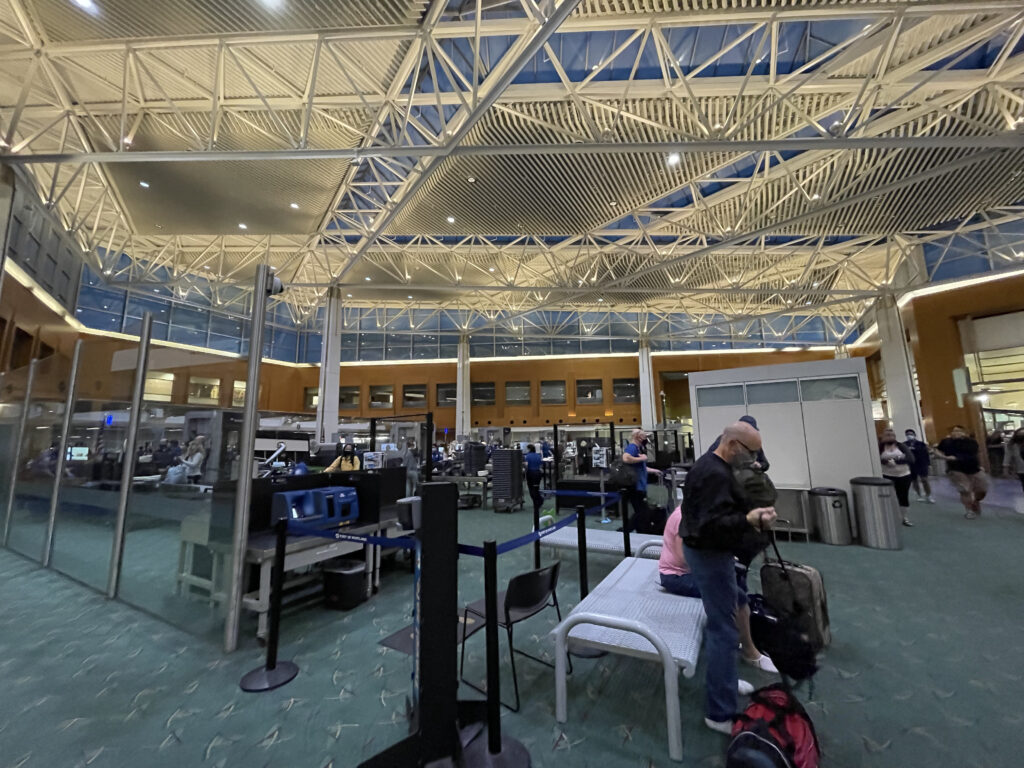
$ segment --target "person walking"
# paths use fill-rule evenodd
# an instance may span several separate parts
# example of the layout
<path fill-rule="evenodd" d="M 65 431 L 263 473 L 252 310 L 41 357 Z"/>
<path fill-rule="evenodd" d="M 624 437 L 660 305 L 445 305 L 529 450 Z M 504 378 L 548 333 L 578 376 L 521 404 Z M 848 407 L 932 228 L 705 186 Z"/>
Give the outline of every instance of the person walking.
<path fill-rule="evenodd" d="M 956 424 L 947 436 L 937 445 L 937 451 L 947 462 L 947 475 L 959 493 L 961 502 L 965 508 L 965 518 L 976 519 L 981 513 L 981 502 L 987 494 L 989 486 L 987 476 L 981 468 L 979 460 L 979 446 L 976 440 L 969 435 L 964 427 Z"/>
<path fill-rule="evenodd" d="M 717 451 L 701 456 L 688 474 L 678 533 L 683 542 L 683 555 L 699 590 L 706 615 L 706 683 L 705 724 L 714 731 L 730 734 L 737 709 L 737 695 L 751 693 L 754 687 L 738 678 L 736 656 L 739 637 L 736 621 L 737 610 L 741 600 L 735 570 L 735 550 L 741 546 L 747 528 L 768 529 L 777 518 L 773 507 L 748 509 L 748 500 L 734 477 L 733 468 L 749 465 L 761 448 L 761 437 L 757 430 L 747 423 L 738 422 L 725 428 Z"/>
<path fill-rule="evenodd" d="M 1003 465 L 1005 474 L 1009 476 L 1016 475 L 1020 481 L 1024 490 L 1024 427 L 1016 430 L 1006 444 L 1005 448 Z"/>
<path fill-rule="evenodd" d="M 913 458 L 911 469 L 912 486 L 917 496 L 917 502 L 935 503 L 929 479 L 930 461 L 930 449 L 926 442 L 917 439 L 915 430 L 908 428 L 905 432 L 905 439 L 904 444 L 912 454 Z"/>
<path fill-rule="evenodd" d="M 525 458 L 527 487 L 534 507 L 535 517 L 539 517 L 540 511 L 543 504 L 543 497 L 540 490 L 543 466 L 543 460 L 533 444 L 528 444 Z"/>
<path fill-rule="evenodd" d="M 902 518 L 902 525 L 909 527 L 913 525 L 909 520 L 909 491 L 912 481 L 912 468 L 914 461 L 914 456 L 908 448 L 897 440 L 894 430 L 886 429 L 882 434 L 878 444 L 882 472 L 883 476 L 893 482 Z"/>
<path fill-rule="evenodd" d="M 632 466 L 636 474 L 635 485 L 628 492 L 628 498 L 633 509 L 633 519 L 629 531 L 635 530 L 639 532 L 649 532 L 651 525 L 651 516 L 647 504 L 646 497 L 648 485 L 648 472 L 660 476 L 660 470 L 648 467 L 646 449 L 649 439 L 643 429 L 634 429 L 631 434 L 631 440 L 624 450 L 622 457 L 623 463 Z"/>

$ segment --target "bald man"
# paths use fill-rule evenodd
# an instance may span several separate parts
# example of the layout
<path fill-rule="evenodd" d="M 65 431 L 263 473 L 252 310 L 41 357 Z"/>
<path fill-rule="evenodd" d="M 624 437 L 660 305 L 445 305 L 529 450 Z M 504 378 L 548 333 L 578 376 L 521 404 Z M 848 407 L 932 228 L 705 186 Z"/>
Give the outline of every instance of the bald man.
<path fill-rule="evenodd" d="M 750 684 L 738 679 L 737 666 L 738 632 L 736 622 L 737 611 L 746 604 L 746 595 L 737 582 L 735 567 L 735 554 L 741 547 L 745 530 L 749 526 L 768 529 L 776 519 L 774 507 L 748 509 L 749 505 L 732 471 L 751 462 L 762 447 L 760 433 L 748 423 L 735 422 L 724 429 L 717 449 L 699 458 L 687 476 L 679 532 L 683 542 L 683 552 L 700 592 L 707 619 L 705 635 L 707 652 L 706 679 L 706 726 L 726 734 L 731 733 L 733 718 L 738 709 L 738 690 L 748 694 L 753 688 Z"/>

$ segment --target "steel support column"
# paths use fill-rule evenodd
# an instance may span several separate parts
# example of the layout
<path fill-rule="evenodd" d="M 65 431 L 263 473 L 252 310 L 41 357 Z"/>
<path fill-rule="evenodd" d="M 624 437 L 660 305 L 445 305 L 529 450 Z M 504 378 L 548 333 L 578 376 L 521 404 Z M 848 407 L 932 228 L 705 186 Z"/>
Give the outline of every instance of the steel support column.
<path fill-rule="evenodd" d="M 657 421 L 656 410 L 657 397 L 651 360 L 651 352 L 649 344 L 645 341 L 640 344 L 639 355 L 639 391 L 641 411 L 641 427 L 648 430 L 653 429 Z"/>
<path fill-rule="evenodd" d="M 341 340 L 341 330 L 343 326 L 341 293 L 339 288 L 329 288 L 327 296 L 323 327 L 319 382 L 319 396 L 317 410 L 316 433 L 318 441 L 322 444 L 336 443 L 338 436 Z"/>
<path fill-rule="evenodd" d="M 902 435 L 905 429 L 914 429 L 918 435 L 923 435 L 920 407 L 913 380 L 913 364 L 900 311 L 893 296 L 888 295 L 881 298 L 876 306 L 876 317 L 889 411 L 889 416 L 898 435 Z"/>
<path fill-rule="evenodd" d="M 75 344 L 68 382 L 66 401 L 62 422 L 61 441 L 54 473 L 54 480 L 51 495 L 47 527 L 43 547 L 41 560 L 43 567 L 49 567 L 51 561 L 61 482 L 64 475 L 68 451 L 70 446 L 69 437 L 72 426 L 73 411 L 77 389 L 77 380 L 83 342 L 80 338 Z"/>
<path fill-rule="evenodd" d="M 471 422 L 471 402 L 470 357 L 469 340 L 467 336 L 459 336 L 456 381 L 456 403 L 455 436 L 457 441 L 461 443 L 468 439 Z"/>

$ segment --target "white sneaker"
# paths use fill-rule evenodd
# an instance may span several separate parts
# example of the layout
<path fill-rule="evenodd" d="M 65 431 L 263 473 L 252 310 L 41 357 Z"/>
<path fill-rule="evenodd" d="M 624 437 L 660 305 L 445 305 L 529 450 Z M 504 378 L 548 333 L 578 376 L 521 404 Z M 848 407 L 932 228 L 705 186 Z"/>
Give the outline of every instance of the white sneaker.
<path fill-rule="evenodd" d="M 737 682 L 737 691 L 739 695 L 744 696 L 748 696 L 755 690 L 753 685 L 745 680 L 739 679 Z"/>
<path fill-rule="evenodd" d="M 927 499 L 927 503 L 931 504 L 935 504 L 936 502 L 933 496 L 929 496 Z"/>
<path fill-rule="evenodd" d="M 704 721 L 706 726 L 712 730 L 728 735 L 731 735 L 733 726 L 733 720 L 719 721 L 712 720 L 706 717 Z"/>
<path fill-rule="evenodd" d="M 762 671 L 777 675 L 778 670 L 770 658 L 766 654 L 762 654 L 756 659 L 749 659 L 745 657 L 742 657 L 744 662 Z"/>
<path fill-rule="evenodd" d="M 928 501 L 925 497 L 921 496 L 916 497 L 916 501 L 920 503 L 924 503 Z"/>

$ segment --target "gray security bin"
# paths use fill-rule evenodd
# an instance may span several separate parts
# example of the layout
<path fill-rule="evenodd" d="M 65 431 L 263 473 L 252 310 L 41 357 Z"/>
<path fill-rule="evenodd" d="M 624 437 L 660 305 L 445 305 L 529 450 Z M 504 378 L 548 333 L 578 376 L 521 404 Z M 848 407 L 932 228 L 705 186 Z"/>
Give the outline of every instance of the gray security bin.
<path fill-rule="evenodd" d="M 901 549 L 901 520 L 897 505 L 894 486 L 890 480 L 879 477 L 859 477 L 851 479 L 857 533 L 861 544 L 872 548 Z"/>
<path fill-rule="evenodd" d="M 808 491 L 810 513 L 813 529 L 823 543 L 834 545 L 849 545 L 852 541 L 852 536 L 846 491 L 834 488 L 818 487 Z"/>

